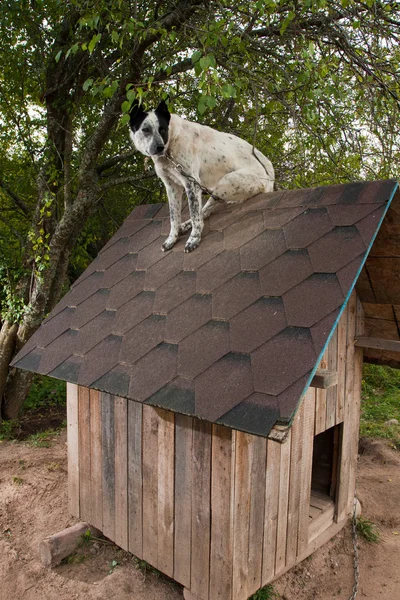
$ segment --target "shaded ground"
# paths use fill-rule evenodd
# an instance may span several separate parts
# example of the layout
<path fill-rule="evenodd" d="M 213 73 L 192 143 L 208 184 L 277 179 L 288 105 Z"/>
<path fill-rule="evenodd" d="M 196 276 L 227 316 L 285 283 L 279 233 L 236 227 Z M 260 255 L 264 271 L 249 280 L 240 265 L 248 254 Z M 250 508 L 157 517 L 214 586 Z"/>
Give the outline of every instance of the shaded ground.
<path fill-rule="evenodd" d="M 58 531 L 72 524 L 67 511 L 66 434 L 62 433 L 47 437 L 48 447 L 37 446 L 23 442 L 0 442 L 0 600 L 71 600 L 75 599 L 98 600 L 182 600 L 182 592 L 180 587 L 152 573 L 141 570 L 136 560 L 113 545 L 98 542 L 82 546 L 74 557 L 56 569 L 51 570 L 42 566 L 38 558 L 37 544 L 45 536 Z M 377 524 L 381 531 L 381 542 L 375 546 L 360 541 L 360 589 L 358 598 L 376 600 L 400 600 L 400 452 L 392 449 L 382 442 L 362 443 L 358 479 L 358 493 L 363 509 L 363 515 Z M 353 556 L 350 529 L 346 529 L 309 559 L 275 582 L 275 589 L 287 600 L 317 600 L 349 599 L 353 583 Z"/>

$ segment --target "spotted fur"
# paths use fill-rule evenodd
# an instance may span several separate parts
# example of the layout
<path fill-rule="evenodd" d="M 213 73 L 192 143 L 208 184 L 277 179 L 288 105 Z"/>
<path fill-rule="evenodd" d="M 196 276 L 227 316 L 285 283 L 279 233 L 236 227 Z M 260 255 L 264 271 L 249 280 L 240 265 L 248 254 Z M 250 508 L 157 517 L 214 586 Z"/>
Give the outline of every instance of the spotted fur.
<path fill-rule="evenodd" d="M 220 200 L 229 203 L 239 203 L 259 193 L 273 191 L 274 171 L 272 164 L 261 152 L 255 149 L 247 142 L 231 134 L 220 132 L 209 127 L 185 120 L 174 114 L 170 114 L 163 100 L 155 110 L 147 112 L 137 105 L 132 108 L 130 120 L 130 134 L 132 142 L 141 153 L 152 158 L 157 175 L 161 178 L 166 188 L 169 203 L 171 227 L 169 235 L 163 245 L 163 251 L 172 249 L 180 235 L 192 229 L 185 246 L 185 253 L 194 250 L 200 243 L 205 218 L 209 216 Z M 183 223 L 181 219 L 182 197 L 187 194 L 190 220 Z M 211 196 L 202 208 L 202 191 L 197 183 L 211 191 L 218 200 Z M 167 157 L 167 152 L 174 162 L 182 166 L 183 172 L 179 171 Z M 186 175 L 190 175 L 192 179 L 188 179 Z"/>

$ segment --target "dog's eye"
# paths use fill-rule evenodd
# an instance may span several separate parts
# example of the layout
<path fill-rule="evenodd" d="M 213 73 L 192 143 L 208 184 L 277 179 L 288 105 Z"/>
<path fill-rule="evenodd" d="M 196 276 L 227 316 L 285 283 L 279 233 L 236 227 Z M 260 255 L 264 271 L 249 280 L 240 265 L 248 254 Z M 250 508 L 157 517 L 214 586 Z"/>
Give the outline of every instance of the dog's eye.
<path fill-rule="evenodd" d="M 160 134 L 164 134 L 166 132 L 165 128 L 161 127 L 160 129 L 159 127 L 159 132 Z"/>
<path fill-rule="evenodd" d="M 142 129 L 142 132 L 146 134 L 150 133 L 150 128 L 146 127 Z"/>

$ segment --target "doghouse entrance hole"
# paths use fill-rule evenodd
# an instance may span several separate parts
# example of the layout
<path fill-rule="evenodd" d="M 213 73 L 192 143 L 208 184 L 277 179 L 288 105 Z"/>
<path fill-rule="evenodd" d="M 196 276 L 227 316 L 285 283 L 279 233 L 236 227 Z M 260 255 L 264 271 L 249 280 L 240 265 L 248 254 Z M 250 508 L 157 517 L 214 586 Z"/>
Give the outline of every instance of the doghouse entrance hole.
<path fill-rule="evenodd" d="M 339 426 L 335 426 L 330 428 L 314 437 L 314 442 L 312 468 L 312 474 L 311 487 L 312 491 L 334 498 L 335 496 L 337 480 L 337 470 L 339 451 Z"/>
<path fill-rule="evenodd" d="M 340 429 L 340 425 L 328 429 L 314 437 L 311 486 L 310 509 L 310 526 L 309 537 L 312 539 L 332 522 L 334 517 L 339 455 Z"/>

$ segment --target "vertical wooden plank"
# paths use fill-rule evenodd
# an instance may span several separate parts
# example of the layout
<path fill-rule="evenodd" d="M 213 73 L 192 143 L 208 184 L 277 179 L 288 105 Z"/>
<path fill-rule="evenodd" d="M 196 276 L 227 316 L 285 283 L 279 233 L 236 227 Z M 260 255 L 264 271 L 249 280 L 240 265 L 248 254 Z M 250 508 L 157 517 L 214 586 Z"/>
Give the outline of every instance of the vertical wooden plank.
<path fill-rule="evenodd" d="M 337 385 L 331 387 L 327 390 L 326 399 L 326 425 L 325 429 L 335 426 L 336 420 L 337 388 Z M 338 356 L 338 328 L 336 327 L 329 344 L 328 351 L 328 369 L 334 372 L 337 370 Z"/>
<path fill-rule="evenodd" d="M 313 452 L 314 438 L 313 434 L 314 430 L 315 406 L 315 394 L 311 387 L 307 391 L 303 400 L 304 407 L 303 430 L 302 436 L 303 440 L 302 457 L 300 473 L 300 493 L 299 512 L 298 531 L 297 554 L 300 555 L 305 551 L 308 545 L 309 512 L 310 504 Z"/>
<path fill-rule="evenodd" d="M 298 528 L 299 524 L 300 494 L 301 489 L 300 485 L 304 438 L 303 440 L 303 431 L 305 407 L 305 401 L 304 398 L 295 417 L 292 427 L 292 436 L 290 465 L 289 488 L 288 517 L 286 554 L 286 567 L 294 565 L 297 554 Z"/>
<path fill-rule="evenodd" d="M 80 517 L 79 468 L 79 432 L 78 409 L 78 386 L 67 382 L 67 440 L 68 462 L 68 509 L 71 514 L 76 517 Z"/>
<path fill-rule="evenodd" d="M 288 522 L 288 507 L 290 475 L 290 465 L 291 443 L 292 432 L 291 429 L 286 440 L 282 445 L 281 451 L 280 470 L 279 495 L 278 506 L 277 537 L 275 569 L 277 575 L 285 568 L 286 556 L 287 526 Z"/>
<path fill-rule="evenodd" d="M 326 416 L 327 394 L 327 389 L 320 389 L 316 388 L 316 394 L 315 417 L 315 435 L 317 435 L 325 430 L 326 426 Z M 319 368 L 324 369 L 328 369 L 328 361 L 329 343 L 320 362 Z"/>
<path fill-rule="evenodd" d="M 143 406 L 143 425 L 142 438 L 143 450 L 142 454 L 143 458 L 143 559 L 150 563 L 153 567 L 158 568 L 158 435 L 159 419 L 155 408 L 151 406 Z"/>
<path fill-rule="evenodd" d="M 263 531 L 262 525 L 265 506 L 266 457 L 267 439 L 257 436 L 251 436 L 252 446 L 252 459 L 250 479 L 250 487 L 251 491 L 250 504 L 249 534 L 248 569 L 249 595 L 252 594 L 262 586 Z"/>
<path fill-rule="evenodd" d="M 282 444 L 271 440 L 267 440 L 267 459 L 265 489 L 264 535 L 263 550 L 262 585 L 265 585 L 271 581 L 275 574 L 275 563 L 277 534 L 277 527 L 279 500 L 279 488 L 280 474 L 281 452 Z"/>
<path fill-rule="evenodd" d="M 129 551 L 138 557 L 142 557 L 143 548 L 142 515 L 142 505 L 143 497 L 142 488 L 143 484 L 142 471 L 142 420 L 143 404 L 129 400 L 128 403 L 128 505 L 129 527 Z"/>
<path fill-rule="evenodd" d="M 210 423 L 193 418 L 193 449 L 192 472 L 192 494 L 191 501 L 192 505 L 191 536 L 191 583 L 190 588 L 194 595 L 204 600 L 209 600 L 210 554 L 211 518 L 211 458 L 212 436 L 212 427 Z"/>
<path fill-rule="evenodd" d="M 263 529 L 260 525 L 260 515 L 264 515 L 265 495 L 266 449 L 266 439 L 237 431 L 235 445 L 234 502 L 233 539 L 233 589 L 232 598 L 238 600 L 246 598 L 262 586 Z"/>
<path fill-rule="evenodd" d="M 114 399 L 114 422 L 115 444 L 115 513 L 116 517 L 115 522 L 115 543 L 127 551 L 129 546 L 128 541 L 128 420 L 127 399 L 115 396 Z"/>
<path fill-rule="evenodd" d="M 212 454 L 211 511 L 212 515 L 211 524 L 210 578 L 209 597 L 213 600 L 231 600 L 232 594 L 232 554 L 233 538 L 231 514 L 233 497 L 232 464 L 232 430 L 218 425 L 212 425 Z"/>
<path fill-rule="evenodd" d="M 80 493 L 80 518 L 91 524 L 91 472 L 90 433 L 90 393 L 88 388 L 79 386 L 78 391 L 78 407 L 79 429 L 79 455 Z"/>
<path fill-rule="evenodd" d="M 352 414 L 351 455 L 349 474 L 348 505 L 350 510 L 353 505 L 354 494 L 356 482 L 356 474 L 358 454 L 359 430 L 360 423 L 361 397 L 363 358 L 363 348 L 354 347 L 353 393 Z M 354 329 L 354 338 L 364 335 L 364 312 L 361 302 L 357 296 L 355 297 L 356 311 Z"/>
<path fill-rule="evenodd" d="M 103 483 L 103 534 L 113 540 L 115 535 L 115 448 L 114 425 L 114 397 L 107 393 L 101 392 L 102 414 L 102 433 L 103 445 L 102 468 L 103 475 L 102 479 Z"/>
<path fill-rule="evenodd" d="M 241 600 L 249 597 L 248 586 L 248 565 L 249 533 L 251 485 L 251 468 L 252 456 L 251 435 L 237 431 L 236 436 L 235 448 L 234 497 L 233 547 L 233 577 L 232 600 Z"/>
<path fill-rule="evenodd" d="M 100 392 L 90 389 L 90 426 L 91 430 L 90 439 L 91 471 L 91 499 L 92 507 L 90 523 L 101 531 L 103 531 L 103 519 L 102 496 L 103 492 L 102 475 L 102 417 Z"/>
<path fill-rule="evenodd" d="M 349 480 L 352 457 L 352 447 L 353 425 L 352 421 L 353 413 L 354 391 L 354 366 L 355 348 L 354 343 L 356 315 L 356 297 L 354 291 L 349 299 L 348 306 L 347 333 L 346 356 L 346 371 L 345 394 L 344 419 L 342 430 L 342 434 L 338 486 L 337 509 L 336 520 L 339 521 L 346 517 L 349 512 Z"/>
<path fill-rule="evenodd" d="M 174 551 L 174 579 L 186 587 L 190 589 L 191 585 L 191 541 L 192 519 L 192 486 L 193 418 L 184 415 L 176 414 L 175 419 L 175 524 L 174 536 L 175 538 Z"/>
<path fill-rule="evenodd" d="M 315 421 L 315 436 L 323 432 L 326 428 L 327 400 L 327 390 L 316 388 L 316 398 Z"/>
<path fill-rule="evenodd" d="M 175 446 L 174 441 L 175 435 L 175 416 L 173 412 L 160 409 L 156 409 L 159 421 L 158 434 L 158 551 L 158 556 L 157 561 L 158 567 L 162 572 L 168 576 L 173 577 L 174 567 L 174 486 Z"/>
<path fill-rule="evenodd" d="M 347 330 L 348 307 L 346 306 L 338 324 L 338 374 L 337 397 L 336 420 L 336 424 L 343 422 L 344 416 L 345 394 L 346 361 Z"/>

